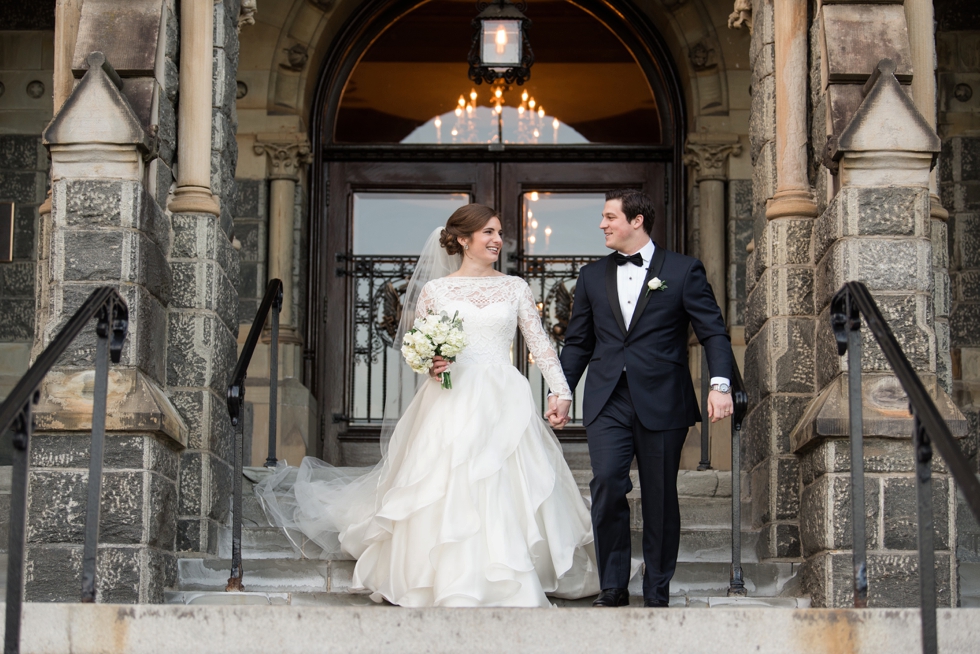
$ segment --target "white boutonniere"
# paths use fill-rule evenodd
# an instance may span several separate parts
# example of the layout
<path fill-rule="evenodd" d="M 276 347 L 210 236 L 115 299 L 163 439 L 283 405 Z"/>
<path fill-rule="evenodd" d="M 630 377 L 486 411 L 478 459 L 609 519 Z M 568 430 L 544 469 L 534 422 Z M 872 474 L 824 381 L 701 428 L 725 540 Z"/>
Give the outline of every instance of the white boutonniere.
<path fill-rule="evenodd" d="M 652 291 L 663 291 L 667 290 L 667 284 L 662 280 L 657 277 L 653 277 L 647 284 L 647 295 Z"/>

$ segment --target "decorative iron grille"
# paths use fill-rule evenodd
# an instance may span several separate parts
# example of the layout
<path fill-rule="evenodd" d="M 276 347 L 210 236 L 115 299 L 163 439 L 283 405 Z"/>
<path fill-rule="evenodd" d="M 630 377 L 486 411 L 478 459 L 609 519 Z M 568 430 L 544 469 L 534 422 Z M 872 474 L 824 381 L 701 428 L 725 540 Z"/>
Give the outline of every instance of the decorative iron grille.
<path fill-rule="evenodd" d="M 380 425 L 389 393 L 390 373 L 398 372 L 401 354 L 392 347 L 403 309 L 403 296 L 417 261 L 416 255 L 381 256 L 369 255 L 345 256 L 344 274 L 350 278 L 353 316 L 350 364 L 350 391 L 347 416 L 351 425 Z M 544 328 L 551 337 L 556 348 L 560 352 L 573 307 L 574 290 L 581 267 L 600 258 L 595 256 L 529 256 L 512 259 L 517 265 L 508 269 L 508 273 L 521 276 L 528 282 L 535 297 Z M 529 378 L 542 414 L 547 400 L 547 385 L 529 354 L 525 364 L 519 367 Z M 575 393 L 572 409 L 572 425 L 580 425 L 581 389 Z M 397 378 L 404 390 L 414 388 L 414 375 L 409 379 Z M 520 351 L 524 351 L 523 341 L 518 341 Z"/>
<path fill-rule="evenodd" d="M 559 354 L 564 343 L 565 335 L 574 306 L 575 285 L 582 267 L 601 258 L 600 256 L 557 256 L 525 256 L 512 258 L 518 265 L 507 270 L 511 274 L 520 275 L 527 281 L 535 298 L 545 331 L 551 336 L 554 345 Z M 533 364 L 533 355 L 527 354 L 527 365 L 521 368 L 528 377 L 540 408 L 543 413 L 547 402 L 547 384 L 537 368 Z M 570 425 L 581 427 L 580 409 L 584 384 L 580 384 L 574 395 L 570 414 L 571 420 Z"/>

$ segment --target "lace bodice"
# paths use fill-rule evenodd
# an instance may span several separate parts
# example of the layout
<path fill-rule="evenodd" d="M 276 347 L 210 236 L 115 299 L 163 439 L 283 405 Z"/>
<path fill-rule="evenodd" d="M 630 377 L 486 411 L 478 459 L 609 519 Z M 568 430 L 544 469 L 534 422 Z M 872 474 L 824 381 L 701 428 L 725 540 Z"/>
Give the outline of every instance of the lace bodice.
<path fill-rule="evenodd" d="M 442 277 L 428 282 L 421 291 L 416 310 L 417 316 L 425 316 L 430 311 L 438 313 L 445 310 L 451 317 L 458 310 L 467 338 L 467 345 L 456 359 L 459 363 L 511 364 L 510 351 L 516 329 L 519 327 L 537 366 L 552 391 L 562 399 L 571 399 L 572 395 L 564 376 L 559 359 L 543 327 L 531 290 L 525 281 L 518 277 L 500 275 L 488 277 Z"/>

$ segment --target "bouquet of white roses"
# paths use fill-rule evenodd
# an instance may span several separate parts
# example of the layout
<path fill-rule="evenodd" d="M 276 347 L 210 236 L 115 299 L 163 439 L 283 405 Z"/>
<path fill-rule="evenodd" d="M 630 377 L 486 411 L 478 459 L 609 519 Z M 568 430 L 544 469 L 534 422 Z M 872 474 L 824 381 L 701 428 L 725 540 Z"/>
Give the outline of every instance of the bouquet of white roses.
<path fill-rule="evenodd" d="M 457 311 L 451 319 L 445 311 L 438 314 L 431 312 L 423 318 L 417 318 L 412 329 L 404 335 L 401 351 L 412 370 L 420 374 L 428 374 L 433 364 L 433 357 L 438 355 L 451 362 L 455 361 L 456 357 L 467 344 L 461 320 Z M 448 370 L 442 373 L 442 387 L 448 389 L 453 388 Z"/>

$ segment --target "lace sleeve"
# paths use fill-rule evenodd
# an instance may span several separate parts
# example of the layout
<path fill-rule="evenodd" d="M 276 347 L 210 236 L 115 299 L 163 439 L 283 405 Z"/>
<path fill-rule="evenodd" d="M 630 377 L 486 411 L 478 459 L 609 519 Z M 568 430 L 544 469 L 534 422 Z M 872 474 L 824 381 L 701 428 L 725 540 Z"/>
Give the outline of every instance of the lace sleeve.
<path fill-rule="evenodd" d="M 535 362 L 549 386 L 552 392 L 558 395 L 561 400 L 572 400 L 572 394 L 563 373 L 560 361 L 542 325 L 541 319 L 530 288 L 526 283 L 521 283 L 518 302 L 518 323 L 521 331 Z"/>
<path fill-rule="evenodd" d="M 428 315 L 430 311 L 435 312 L 435 304 L 430 284 L 426 283 L 420 292 L 415 311 L 416 318 L 423 318 Z"/>

